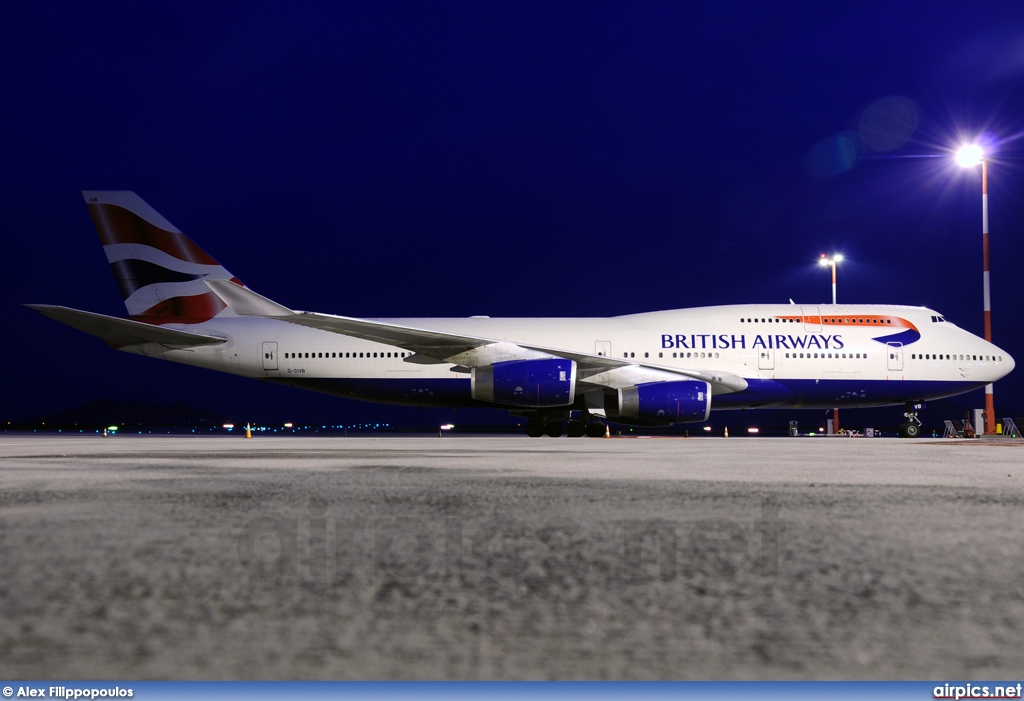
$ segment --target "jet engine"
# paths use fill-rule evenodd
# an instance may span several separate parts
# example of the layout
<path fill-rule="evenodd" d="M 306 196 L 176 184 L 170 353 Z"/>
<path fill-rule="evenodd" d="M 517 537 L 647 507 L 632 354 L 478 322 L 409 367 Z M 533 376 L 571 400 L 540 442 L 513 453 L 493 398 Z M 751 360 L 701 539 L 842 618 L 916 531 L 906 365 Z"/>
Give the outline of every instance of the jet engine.
<path fill-rule="evenodd" d="M 576 361 L 558 358 L 544 359 L 516 360 L 497 363 L 472 369 L 471 382 L 472 397 L 476 400 L 521 407 L 558 407 L 572 405 L 575 399 L 576 371 Z"/>
<path fill-rule="evenodd" d="M 647 383 L 624 388 L 618 390 L 618 420 L 628 424 L 631 420 L 650 425 L 667 425 L 675 423 L 698 422 L 705 421 L 709 416 L 711 404 L 711 390 L 708 383 L 694 380 Z"/>

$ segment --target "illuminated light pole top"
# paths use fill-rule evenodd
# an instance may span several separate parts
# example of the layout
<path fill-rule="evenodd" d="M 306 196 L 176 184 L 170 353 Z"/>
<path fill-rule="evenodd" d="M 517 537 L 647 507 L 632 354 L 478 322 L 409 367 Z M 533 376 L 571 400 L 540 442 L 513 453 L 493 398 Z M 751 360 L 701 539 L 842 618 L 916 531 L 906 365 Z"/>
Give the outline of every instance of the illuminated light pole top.
<path fill-rule="evenodd" d="M 978 144 L 966 144 L 959 149 L 956 153 L 956 160 L 959 165 L 965 167 L 971 167 L 983 162 L 985 154 L 983 149 Z"/>
<path fill-rule="evenodd" d="M 822 266 L 831 266 L 832 274 L 832 303 L 834 306 L 837 302 L 836 279 L 836 263 L 841 262 L 843 258 L 842 254 L 834 254 L 830 257 L 822 253 L 819 263 Z"/>

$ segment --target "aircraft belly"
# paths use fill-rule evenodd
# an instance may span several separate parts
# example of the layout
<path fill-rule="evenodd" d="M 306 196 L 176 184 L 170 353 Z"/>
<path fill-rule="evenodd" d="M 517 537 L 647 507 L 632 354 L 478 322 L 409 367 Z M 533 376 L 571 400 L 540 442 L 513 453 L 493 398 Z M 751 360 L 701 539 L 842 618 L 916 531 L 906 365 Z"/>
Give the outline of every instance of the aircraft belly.
<path fill-rule="evenodd" d="M 751 379 L 749 388 L 742 392 L 712 397 L 712 410 L 779 406 L 783 405 L 795 408 L 821 408 L 866 407 L 902 404 L 910 398 L 918 400 L 932 400 L 955 395 L 983 387 L 985 383 L 975 382 L 926 381 L 914 380 L 876 380 L 846 378 L 842 379 L 799 379 L 765 380 Z"/>
<path fill-rule="evenodd" d="M 472 384 L 468 378 L 448 379 L 424 378 L 341 378 L 290 377 L 286 378 L 268 378 L 269 382 L 360 400 L 385 403 L 418 406 L 491 406 L 473 400 L 470 393 Z"/>

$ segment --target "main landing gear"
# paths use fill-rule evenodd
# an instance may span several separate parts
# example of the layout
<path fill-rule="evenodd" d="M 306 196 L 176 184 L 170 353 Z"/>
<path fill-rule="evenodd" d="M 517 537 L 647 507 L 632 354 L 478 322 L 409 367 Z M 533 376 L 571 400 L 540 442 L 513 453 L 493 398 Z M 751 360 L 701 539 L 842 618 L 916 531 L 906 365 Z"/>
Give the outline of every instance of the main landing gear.
<path fill-rule="evenodd" d="M 916 415 L 920 409 L 924 408 L 924 404 L 918 403 L 907 403 L 904 415 L 908 421 L 900 425 L 899 430 L 899 436 L 903 438 L 915 438 L 920 435 L 921 427 L 921 422 Z"/>
<path fill-rule="evenodd" d="M 545 435 L 552 437 L 559 437 L 567 433 L 569 437 L 604 437 L 606 433 L 606 425 L 585 411 L 579 417 L 573 417 L 567 412 L 558 412 L 532 416 L 527 422 L 526 432 L 529 437 L 539 437 Z M 562 423 L 568 420 L 564 427 Z"/>

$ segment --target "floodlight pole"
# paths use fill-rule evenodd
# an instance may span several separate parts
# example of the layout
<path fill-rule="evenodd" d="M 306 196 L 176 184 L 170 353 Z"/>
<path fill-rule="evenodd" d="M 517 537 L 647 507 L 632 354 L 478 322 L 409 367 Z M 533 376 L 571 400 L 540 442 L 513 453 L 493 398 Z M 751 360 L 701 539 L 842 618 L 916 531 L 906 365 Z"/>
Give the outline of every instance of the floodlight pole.
<path fill-rule="evenodd" d="M 831 259 L 832 287 L 832 304 L 835 305 L 837 304 L 837 282 L 836 263 L 835 259 Z"/>
<path fill-rule="evenodd" d="M 828 265 L 831 267 L 832 281 L 832 304 L 834 307 L 837 303 L 837 276 L 836 269 L 838 261 L 842 260 L 841 254 L 836 254 L 826 257 L 823 253 L 820 262 L 823 265 Z M 838 434 L 839 428 L 839 413 L 838 408 L 833 408 L 833 434 Z"/>
<path fill-rule="evenodd" d="M 836 260 L 834 255 L 830 259 L 832 278 L 832 303 L 834 307 L 837 303 L 837 285 Z M 839 411 L 837 407 L 833 407 L 833 433 L 837 435 L 840 427 L 839 420 Z"/>
<path fill-rule="evenodd" d="M 982 159 L 982 207 L 983 229 L 983 304 L 985 341 L 992 343 L 991 312 L 990 276 L 989 233 L 988 212 L 988 192 L 987 159 Z M 993 383 L 986 385 L 985 392 L 986 421 L 985 434 L 995 434 L 995 419 Z"/>

